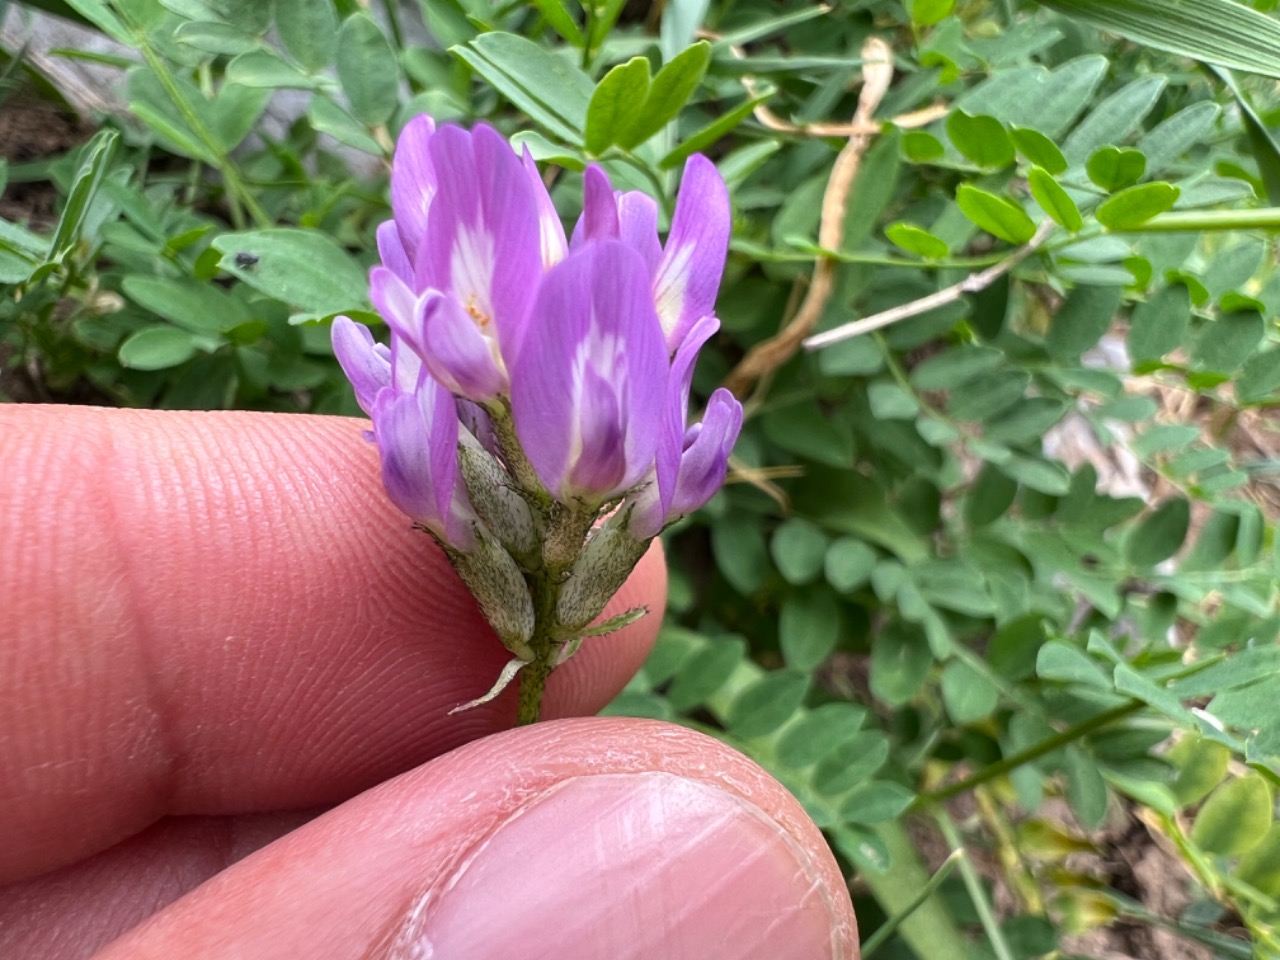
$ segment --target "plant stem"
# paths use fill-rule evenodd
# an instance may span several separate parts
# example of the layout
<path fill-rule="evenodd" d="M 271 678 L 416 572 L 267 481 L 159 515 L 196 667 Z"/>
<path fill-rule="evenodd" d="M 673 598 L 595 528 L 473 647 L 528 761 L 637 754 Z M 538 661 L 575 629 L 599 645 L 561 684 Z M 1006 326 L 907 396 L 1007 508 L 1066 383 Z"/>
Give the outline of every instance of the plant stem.
<path fill-rule="evenodd" d="M 536 723 L 540 716 L 541 706 L 547 681 L 552 671 L 551 658 L 540 656 L 528 665 L 520 672 L 517 725 L 521 726 Z"/>
<path fill-rule="evenodd" d="M 981 881 L 969 860 L 958 832 L 947 813 L 940 811 L 935 817 L 947 845 L 960 853 L 959 867 L 965 886 L 993 952 L 998 960 L 1014 960 L 1014 956 L 1003 935 Z"/>
<path fill-rule="evenodd" d="M 929 880 L 906 906 L 898 911 L 876 930 L 874 934 L 863 942 L 861 956 L 865 960 L 884 944 L 915 911 L 929 899 L 963 857 L 963 851 L 956 849 L 951 853 Z"/>
<path fill-rule="evenodd" d="M 916 804 L 941 802 L 1002 776 L 1022 766 L 1121 720 L 1143 709 L 1147 704 L 1137 700 L 1131 700 L 1094 716 L 1073 726 L 1022 751 L 985 767 L 970 777 L 919 797 Z"/>

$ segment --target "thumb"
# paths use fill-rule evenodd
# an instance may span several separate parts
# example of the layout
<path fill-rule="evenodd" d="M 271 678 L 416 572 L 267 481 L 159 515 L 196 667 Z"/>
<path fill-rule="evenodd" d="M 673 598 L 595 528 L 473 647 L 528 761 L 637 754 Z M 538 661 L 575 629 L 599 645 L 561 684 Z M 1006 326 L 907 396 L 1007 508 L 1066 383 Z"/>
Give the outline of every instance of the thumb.
<path fill-rule="evenodd" d="M 857 957 L 855 922 L 843 879 L 819 831 L 789 794 L 754 764 L 717 741 L 672 725 L 638 720 L 584 719 L 539 724 L 480 740 L 368 792 L 242 861 L 99 953 L 100 960 L 155 958 L 292 957 L 457 958 L 551 958 L 607 956 L 616 960 L 681 956 L 809 960 Z"/>

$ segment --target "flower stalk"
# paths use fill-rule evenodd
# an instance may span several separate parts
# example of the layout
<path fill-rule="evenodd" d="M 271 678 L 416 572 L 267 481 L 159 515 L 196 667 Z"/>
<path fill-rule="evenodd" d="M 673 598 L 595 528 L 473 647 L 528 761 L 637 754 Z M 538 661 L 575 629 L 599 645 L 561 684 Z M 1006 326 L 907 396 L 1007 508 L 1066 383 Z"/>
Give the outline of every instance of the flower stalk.
<path fill-rule="evenodd" d="M 535 164 L 486 125 L 468 131 L 422 116 L 408 123 L 397 145 L 391 179 L 392 220 L 377 230 L 381 264 L 370 272 L 370 296 L 391 331 L 385 346 L 348 317 L 334 319 L 334 350 L 373 424 L 369 436 L 379 448 L 384 486 L 392 501 L 439 544 L 513 658 L 487 693 L 458 710 L 490 702 L 518 675 L 518 723 L 537 720 L 548 677 L 589 638 L 624 628 L 644 614 L 639 609 L 592 626 L 662 528 L 703 505 L 721 485 L 742 420 L 742 406 L 724 389 L 712 395 L 700 422 L 688 414 L 696 353 L 720 326 L 712 311 L 731 231 L 727 193 L 715 166 L 699 155 L 688 161 L 666 242 L 658 235 L 660 205 L 642 192 L 615 192 L 603 168 L 589 166 L 583 175 L 583 213 L 567 236 Z"/>

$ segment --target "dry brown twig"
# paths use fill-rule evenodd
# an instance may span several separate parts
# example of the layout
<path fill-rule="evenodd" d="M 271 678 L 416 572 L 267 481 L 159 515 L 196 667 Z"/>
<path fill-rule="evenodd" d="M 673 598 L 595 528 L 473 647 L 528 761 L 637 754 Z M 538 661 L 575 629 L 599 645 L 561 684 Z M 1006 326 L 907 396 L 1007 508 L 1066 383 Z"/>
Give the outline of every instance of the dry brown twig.
<path fill-rule="evenodd" d="M 1030 241 L 996 264 L 957 283 L 922 298 L 840 326 L 803 340 L 805 350 L 813 351 L 867 333 L 959 300 L 964 296 L 981 291 L 1014 268 L 1043 245 L 1054 230 L 1054 221 L 1045 220 Z"/>
<path fill-rule="evenodd" d="M 892 51 L 884 40 L 872 36 L 862 47 L 863 84 L 851 127 L 859 131 L 852 134 L 836 159 L 824 193 L 819 233 L 819 246 L 834 251 L 841 246 L 847 201 L 863 156 L 880 128 L 870 120 L 889 87 L 893 76 Z M 758 379 L 782 365 L 796 353 L 819 319 L 834 287 L 835 261 L 828 256 L 819 256 L 806 294 L 799 308 L 777 335 L 753 347 L 728 376 L 723 385 L 741 398 Z"/>

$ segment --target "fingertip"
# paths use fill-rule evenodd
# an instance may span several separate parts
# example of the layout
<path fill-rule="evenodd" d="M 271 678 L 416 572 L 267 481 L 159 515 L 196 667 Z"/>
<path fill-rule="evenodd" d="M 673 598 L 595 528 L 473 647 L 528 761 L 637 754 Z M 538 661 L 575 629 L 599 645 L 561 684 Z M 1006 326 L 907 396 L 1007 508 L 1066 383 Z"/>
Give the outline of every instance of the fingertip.
<path fill-rule="evenodd" d="M 469 745 L 353 800 L 237 865 L 113 946 L 101 958 L 171 957 L 177 944 L 191 960 L 221 956 L 366 956 L 388 960 L 428 956 L 469 958 L 604 956 L 619 960 L 666 956 L 775 960 L 857 957 L 856 926 L 843 878 L 820 833 L 790 794 L 756 765 L 717 741 L 672 725 L 640 720 L 578 719 L 523 727 Z"/>

